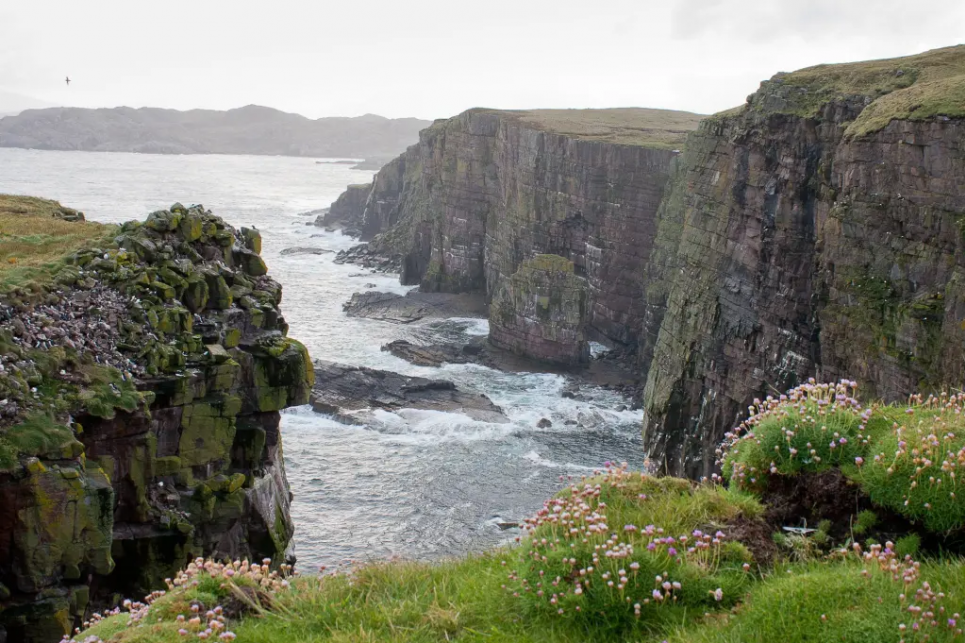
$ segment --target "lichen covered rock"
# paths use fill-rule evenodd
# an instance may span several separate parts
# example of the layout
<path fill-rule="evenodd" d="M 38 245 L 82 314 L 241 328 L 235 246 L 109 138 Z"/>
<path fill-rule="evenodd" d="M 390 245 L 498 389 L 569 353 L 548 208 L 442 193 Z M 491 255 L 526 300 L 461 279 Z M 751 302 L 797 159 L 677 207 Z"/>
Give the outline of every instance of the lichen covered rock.
<path fill-rule="evenodd" d="M 575 275 L 573 262 L 555 255 L 539 255 L 523 262 L 513 276 L 501 284 L 494 297 L 490 309 L 490 342 L 497 346 L 528 357 L 560 365 L 579 365 L 589 361 L 589 350 L 585 331 L 587 323 L 587 286 L 585 280 Z"/>
<path fill-rule="evenodd" d="M 282 460 L 278 410 L 307 402 L 315 376 L 305 346 L 285 336 L 288 328 L 278 308 L 282 287 L 267 276 L 257 230 L 236 231 L 202 207 L 176 206 L 150 215 L 145 223 L 125 223 L 109 245 L 84 248 L 64 258 L 64 266 L 47 285 L 0 295 L 0 398 L 5 398 L 0 413 L 0 630 L 16 641 L 54 641 L 86 613 L 88 604 L 111 600 L 116 593 L 137 596 L 158 587 L 189 559 L 199 555 L 284 560 L 293 529 L 289 515 L 290 497 Z"/>

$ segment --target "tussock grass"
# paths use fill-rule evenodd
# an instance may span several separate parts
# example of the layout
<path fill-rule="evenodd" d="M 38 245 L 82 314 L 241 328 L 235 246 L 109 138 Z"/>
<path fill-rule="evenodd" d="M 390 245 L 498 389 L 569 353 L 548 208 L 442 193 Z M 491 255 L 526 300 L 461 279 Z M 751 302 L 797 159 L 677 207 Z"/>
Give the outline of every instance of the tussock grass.
<path fill-rule="evenodd" d="M 55 201 L 32 197 L 5 195 L 0 195 L 0 292 L 32 283 L 46 283 L 62 264 L 65 257 L 82 248 L 106 242 L 116 233 L 116 227 L 83 221 L 69 221 L 59 217 L 77 213 Z"/>
<path fill-rule="evenodd" d="M 498 111 L 498 113 L 517 118 L 522 123 L 539 130 L 561 134 L 572 138 L 617 144 L 642 146 L 663 149 L 677 149 L 683 146 L 688 133 L 696 129 L 704 115 L 680 111 L 643 108 L 614 108 L 610 109 L 547 109 Z"/>
<path fill-rule="evenodd" d="M 965 462 L 965 395 L 912 396 L 907 404 L 861 406 L 855 396 L 854 383 L 842 382 L 836 385 L 807 384 L 778 399 L 769 398 L 754 407 L 754 415 L 731 435 L 721 450 L 724 474 L 734 487 L 763 492 L 773 478 L 820 472 L 835 467 L 857 484 L 875 504 L 899 513 L 930 531 L 941 534 L 965 527 L 965 489 L 959 489 Z"/>
<path fill-rule="evenodd" d="M 65 457 L 73 457 L 83 450 L 81 443 L 77 441 L 72 430 L 63 424 L 57 422 L 47 413 L 32 413 L 21 423 L 7 428 L 0 432 L 0 471 L 10 470 L 18 464 L 19 454 L 40 455 L 54 458 Z"/>
<path fill-rule="evenodd" d="M 895 119 L 923 120 L 942 116 L 952 118 L 965 117 L 965 44 L 928 51 L 907 57 L 838 64 L 825 64 L 777 75 L 764 83 L 755 98 L 752 108 L 807 117 L 817 117 L 825 104 L 850 97 L 866 97 L 873 100 L 847 128 L 845 136 L 858 137 L 878 131 Z"/>

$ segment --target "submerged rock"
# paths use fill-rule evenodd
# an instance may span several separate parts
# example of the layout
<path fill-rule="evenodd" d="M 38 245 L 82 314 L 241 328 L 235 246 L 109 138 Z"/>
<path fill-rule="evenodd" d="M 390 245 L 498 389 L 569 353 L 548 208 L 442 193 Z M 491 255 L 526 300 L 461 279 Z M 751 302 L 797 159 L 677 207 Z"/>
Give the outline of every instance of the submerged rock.
<path fill-rule="evenodd" d="M 312 247 L 293 247 L 281 250 L 279 254 L 283 256 L 296 255 L 316 255 L 331 254 L 335 251 L 327 249 Z"/>
<path fill-rule="evenodd" d="M 420 409 L 462 413 L 475 420 L 496 423 L 506 423 L 508 419 L 500 407 L 496 405 L 485 395 L 467 393 L 458 389 L 452 381 L 406 376 L 392 372 L 345 365 L 318 359 L 315 363 L 315 385 L 311 394 L 310 404 L 316 412 L 334 415 L 337 419 L 351 423 L 377 423 L 370 414 L 353 412 L 380 409 L 392 411 L 403 409 Z"/>

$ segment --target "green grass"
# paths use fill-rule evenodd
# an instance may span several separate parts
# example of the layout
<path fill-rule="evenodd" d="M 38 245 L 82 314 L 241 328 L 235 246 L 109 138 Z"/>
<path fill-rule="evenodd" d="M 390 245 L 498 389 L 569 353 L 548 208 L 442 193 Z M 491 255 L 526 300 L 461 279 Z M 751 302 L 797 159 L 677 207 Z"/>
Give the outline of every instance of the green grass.
<path fill-rule="evenodd" d="M 677 562 L 666 558 L 638 574 L 650 590 L 653 573 L 682 581 L 677 600 L 644 606 L 638 619 L 625 601 L 607 599 L 605 590 L 584 598 L 584 612 L 560 614 L 519 596 L 523 574 L 550 584 L 556 579 L 549 567 L 563 560 L 532 564 L 533 551 L 549 552 L 542 540 L 563 539 L 562 508 L 574 495 L 573 488 L 558 495 L 530 524 L 534 529 L 520 546 L 435 564 L 393 561 L 368 564 L 335 575 L 295 577 L 286 589 L 273 580 L 274 590 L 260 589 L 247 576 L 183 576 L 178 588 L 159 598 L 133 627 L 126 614 L 110 617 L 84 632 L 77 640 L 92 636 L 111 643 L 170 643 L 187 640 L 177 632 L 184 626 L 195 641 L 198 627 L 176 620 L 179 614 L 190 620 L 192 603 L 200 603 L 200 613 L 222 605 L 228 612 L 227 627 L 242 643 L 307 642 L 378 642 L 419 643 L 465 641 L 572 643 L 587 641 L 620 641 L 689 643 L 777 641 L 784 643 L 837 641 L 862 642 L 900 641 L 900 623 L 910 628 L 916 617 L 907 607 L 915 604 L 935 611 L 937 626 L 925 626 L 931 641 L 954 641 L 946 620 L 965 608 L 965 566 L 958 560 L 931 560 L 917 567 L 879 549 L 866 556 L 846 552 L 800 564 L 778 561 L 772 568 L 728 568 L 727 558 L 693 557 Z M 643 524 L 653 519 L 667 526 L 665 533 L 689 532 L 696 525 L 726 525 L 739 516 L 752 519 L 763 508 L 747 494 L 675 479 L 658 479 L 610 471 L 603 476 L 576 483 L 578 490 L 599 485 L 600 496 L 580 496 L 594 512 L 604 513 L 611 525 Z M 591 542 L 587 548 L 569 555 L 580 557 L 595 549 L 600 542 Z M 723 587 L 723 600 L 717 603 L 710 588 Z M 650 553 L 636 550 L 630 560 L 646 560 Z M 639 533 L 621 541 L 643 544 Z M 574 576 L 559 574 L 564 585 Z M 924 639 L 906 636 L 908 643 Z"/>
<path fill-rule="evenodd" d="M 682 147 L 688 133 L 696 129 L 704 115 L 680 111 L 643 108 L 615 108 L 611 109 L 546 109 L 524 110 L 476 110 L 489 111 L 516 119 L 533 128 L 578 139 L 626 145 L 632 145 L 664 149 L 678 149 Z"/>
<path fill-rule="evenodd" d="M 83 449 L 82 444 L 76 439 L 72 430 L 63 424 L 56 421 L 47 414 L 38 412 L 28 415 L 23 422 L 6 428 L 0 431 L 0 471 L 5 471 L 17 467 L 19 455 L 44 456 L 55 459 L 63 457 L 76 457 Z"/>
<path fill-rule="evenodd" d="M 702 619 L 681 628 L 668 638 L 669 643 L 825 643 L 833 642 L 864 643 L 898 642 L 902 637 L 898 625 L 911 626 L 912 618 L 906 608 L 915 601 L 899 599 L 905 588 L 901 582 L 895 582 L 889 574 L 874 570 L 867 576 L 863 575 L 864 566 L 857 563 L 814 563 L 809 565 L 791 568 L 791 573 L 778 573 L 752 590 L 741 607 L 733 614 Z M 965 568 L 960 561 L 924 564 L 922 574 L 935 589 L 947 593 L 941 604 L 946 613 L 938 615 L 939 626 L 925 629 L 933 642 L 962 640 L 947 624 L 947 619 L 965 607 Z M 915 636 L 909 631 L 904 640 L 909 642 L 925 640 L 922 634 Z M 916 583 L 906 594 L 912 598 L 917 587 Z"/>
<path fill-rule="evenodd" d="M 41 285 L 48 282 L 63 265 L 63 260 L 79 249 L 108 242 L 116 233 L 116 227 L 83 221 L 69 221 L 62 218 L 65 214 L 69 216 L 77 212 L 65 207 L 54 201 L 32 197 L 8 195 L 0 195 L 0 293 L 14 288 Z"/>
<path fill-rule="evenodd" d="M 763 84 L 750 109 L 789 114 L 812 118 L 818 116 L 824 106 L 830 102 L 851 97 L 867 97 L 873 100 L 847 128 L 845 135 L 859 137 L 880 130 L 894 119 L 921 120 L 942 116 L 956 118 L 965 117 L 965 45 L 957 45 L 906 57 L 829 65 L 820 65 L 788 73 L 779 74 Z"/>

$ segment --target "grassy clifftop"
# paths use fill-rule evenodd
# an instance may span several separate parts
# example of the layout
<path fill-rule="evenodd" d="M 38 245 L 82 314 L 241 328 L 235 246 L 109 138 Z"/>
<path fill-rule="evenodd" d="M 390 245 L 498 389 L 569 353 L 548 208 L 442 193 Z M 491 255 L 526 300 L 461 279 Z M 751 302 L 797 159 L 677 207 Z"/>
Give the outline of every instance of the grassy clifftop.
<path fill-rule="evenodd" d="M 643 108 L 614 108 L 610 109 L 547 109 L 525 110 L 478 110 L 499 114 L 507 118 L 513 118 L 533 129 L 560 134 L 571 138 L 626 145 L 636 145 L 661 149 L 678 149 L 684 144 L 687 134 L 696 129 L 703 115 L 683 111 Z"/>
<path fill-rule="evenodd" d="M 817 116 L 825 105 L 833 101 L 858 98 L 866 100 L 867 106 L 848 128 L 847 135 L 859 136 L 879 130 L 893 119 L 922 120 L 935 117 L 965 117 L 965 44 L 928 51 L 914 56 L 851 63 L 819 65 L 789 73 L 780 73 L 762 84 L 760 90 L 749 98 L 749 106 L 752 110 L 790 114 L 807 117 Z"/>
<path fill-rule="evenodd" d="M 94 623 L 75 641 L 145 643 L 214 638 L 244 641 L 532 641 L 561 642 L 592 641 L 792 643 L 839 641 L 862 643 L 962 640 L 961 612 L 965 611 L 965 567 L 959 557 L 965 522 L 939 524 L 916 519 L 924 496 L 909 495 L 912 512 L 893 505 L 894 494 L 915 489 L 914 479 L 961 507 L 954 473 L 963 463 L 959 435 L 965 433 L 961 396 L 911 400 L 907 406 L 858 405 L 848 383 L 832 386 L 810 385 L 762 403 L 758 419 L 740 427 L 722 453 L 729 478 L 698 483 L 631 472 L 623 465 L 611 465 L 591 476 L 572 480 L 529 521 L 516 547 L 435 565 L 400 562 L 376 563 L 321 576 L 301 577 L 239 562 L 199 561 L 169 583 L 167 592 Z M 860 452 L 873 459 L 861 437 L 880 416 L 883 427 L 917 446 L 917 455 L 899 445 L 892 480 L 877 479 L 870 495 L 843 479 L 862 467 Z M 819 448 L 806 454 L 805 440 Z M 904 466 L 918 457 L 918 470 Z M 817 445 L 825 437 L 836 446 Z"/>
<path fill-rule="evenodd" d="M 80 248 L 105 240 L 116 232 L 116 226 L 85 222 L 83 213 L 66 207 L 55 201 L 33 197 L 0 194 L 0 292 L 35 281 L 45 282 L 61 264 L 63 259 Z"/>

